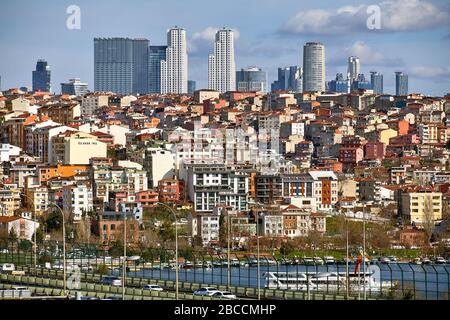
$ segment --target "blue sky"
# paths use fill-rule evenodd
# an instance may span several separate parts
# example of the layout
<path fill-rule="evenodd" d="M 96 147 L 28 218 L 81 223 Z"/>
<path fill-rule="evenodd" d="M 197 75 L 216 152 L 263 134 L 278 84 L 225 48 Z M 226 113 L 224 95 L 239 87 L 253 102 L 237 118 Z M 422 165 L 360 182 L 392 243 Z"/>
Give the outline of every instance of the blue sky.
<path fill-rule="evenodd" d="M 443 95 L 450 92 L 450 3 L 445 0 L 376 0 L 366 1 L 336 0 L 332 1 L 290 0 L 230 0 L 226 1 L 198 0 L 128 0 L 98 0 L 94 1 L 80 0 L 60 1 L 42 0 L 0 1 L 0 71 L 3 89 L 31 84 L 31 73 L 38 58 L 45 58 L 51 66 L 53 91 L 60 92 L 60 83 L 74 77 L 79 77 L 93 88 L 93 37 L 146 37 L 153 46 L 166 43 L 166 31 L 170 26 L 178 25 L 186 28 L 189 48 L 189 78 L 197 81 L 197 88 L 205 87 L 207 78 L 207 56 L 213 47 L 214 29 L 225 26 L 235 29 L 238 35 L 235 45 L 237 68 L 255 65 L 268 72 L 270 83 L 275 79 L 277 67 L 302 64 L 302 45 L 308 41 L 320 41 L 326 45 L 326 79 L 331 80 L 337 72 L 346 72 L 346 58 L 350 55 L 358 55 L 361 59 L 362 69 L 367 78 L 371 69 L 384 73 L 385 92 L 394 93 L 394 71 L 404 71 L 410 75 L 410 91 L 434 95 Z M 70 30 L 66 28 L 67 13 L 66 8 L 70 5 L 78 5 L 81 10 L 81 30 Z M 376 4 L 380 7 L 381 30 L 369 30 L 366 26 L 367 6 Z"/>

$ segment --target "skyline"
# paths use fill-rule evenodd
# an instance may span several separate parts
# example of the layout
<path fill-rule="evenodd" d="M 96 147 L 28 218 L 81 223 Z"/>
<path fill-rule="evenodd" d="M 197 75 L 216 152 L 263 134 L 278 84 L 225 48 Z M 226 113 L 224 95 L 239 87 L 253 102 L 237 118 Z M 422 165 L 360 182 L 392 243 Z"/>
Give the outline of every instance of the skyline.
<path fill-rule="evenodd" d="M 54 3 L 47 0 L 31 2 L 0 3 L 3 12 L 22 12 L 19 16 L 8 15 L 0 23 L 0 40 L 6 43 L 8 49 L 0 53 L 0 73 L 3 89 L 22 86 L 31 86 L 31 74 L 37 59 L 47 59 L 52 72 L 52 89 L 60 88 L 60 83 L 72 78 L 80 78 L 92 91 L 94 86 L 93 37 L 115 37 L 148 38 L 151 46 L 166 45 L 166 30 L 176 25 L 186 28 L 189 59 L 189 79 L 197 82 L 197 89 L 207 88 L 207 73 L 208 54 L 213 51 L 215 31 L 223 26 L 235 29 L 236 70 L 249 66 L 257 66 L 268 73 L 268 84 L 276 80 L 277 68 L 295 65 L 302 66 L 304 43 L 312 41 L 322 42 L 326 49 L 326 81 L 334 79 L 337 73 L 347 73 L 347 58 L 353 55 L 360 58 L 362 71 L 368 79 L 371 70 L 384 74 L 385 93 L 395 94 L 395 71 L 401 71 L 409 75 L 409 91 L 441 96 L 447 93 L 450 83 L 450 58 L 448 54 L 450 34 L 450 6 L 444 1 L 432 0 L 384 1 L 381 5 L 381 30 L 369 30 L 360 24 L 367 19 L 361 15 L 370 1 L 347 1 L 338 4 L 328 1 L 311 2 L 286 0 L 276 1 L 258 1 L 258 11 L 247 10 L 255 7 L 256 1 L 250 0 L 245 5 L 239 4 L 240 10 L 233 10 L 233 1 L 219 12 L 213 12 L 206 16 L 202 12 L 209 9 L 208 2 L 201 0 L 185 3 L 173 0 L 164 3 L 135 1 L 131 5 L 109 0 L 107 7 L 100 5 L 105 2 L 90 3 L 85 1 L 76 1 L 81 10 L 81 30 L 70 30 L 66 28 L 68 2 Z M 121 23 L 113 25 L 110 18 L 121 12 Z M 415 16 L 415 24 L 407 18 L 411 15 Z M 323 17 L 315 24 L 311 23 L 316 17 Z M 202 19 L 192 19 L 193 15 L 202 15 Z M 41 23 L 38 18 L 45 19 L 48 23 Z"/>

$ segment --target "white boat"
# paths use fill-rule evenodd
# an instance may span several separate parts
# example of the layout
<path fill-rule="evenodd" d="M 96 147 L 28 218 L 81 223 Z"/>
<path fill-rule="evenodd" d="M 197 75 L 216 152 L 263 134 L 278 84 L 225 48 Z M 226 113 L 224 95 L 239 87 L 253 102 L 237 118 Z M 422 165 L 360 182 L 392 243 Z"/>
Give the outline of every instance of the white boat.
<path fill-rule="evenodd" d="M 270 289 L 293 290 L 299 291 L 342 292 L 346 291 L 346 283 L 347 281 L 346 272 L 325 272 L 321 273 L 311 272 L 268 272 L 266 275 L 266 288 Z M 353 273 L 349 273 L 348 278 L 349 288 L 351 292 L 364 291 L 364 288 L 368 292 L 380 292 L 391 288 L 393 284 L 390 282 L 383 282 L 378 280 L 374 273 L 369 270 L 367 270 L 364 277 L 364 272 Z"/>

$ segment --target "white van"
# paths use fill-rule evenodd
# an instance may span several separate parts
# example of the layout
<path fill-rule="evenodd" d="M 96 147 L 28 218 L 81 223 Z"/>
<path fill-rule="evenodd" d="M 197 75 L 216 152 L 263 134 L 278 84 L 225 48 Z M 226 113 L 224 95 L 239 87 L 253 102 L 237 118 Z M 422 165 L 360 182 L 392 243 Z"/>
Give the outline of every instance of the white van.
<path fill-rule="evenodd" d="M 5 272 L 11 272 L 15 271 L 15 265 L 11 263 L 5 263 L 0 265 L 0 271 Z"/>

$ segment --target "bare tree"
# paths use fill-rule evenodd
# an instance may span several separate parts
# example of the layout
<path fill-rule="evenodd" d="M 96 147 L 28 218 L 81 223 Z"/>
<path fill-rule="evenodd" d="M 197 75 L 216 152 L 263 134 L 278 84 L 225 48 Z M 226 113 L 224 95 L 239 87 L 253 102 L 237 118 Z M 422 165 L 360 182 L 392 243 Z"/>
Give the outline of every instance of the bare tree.
<path fill-rule="evenodd" d="M 424 196 L 424 201 L 423 206 L 424 204 L 423 213 L 423 227 L 426 234 L 426 239 L 428 244 L 430 243 L 433 233 L 435 226 L 435 220 L 433 208 L 433 202 L 432 195 L 427 194 L 425 195 Z"/>

